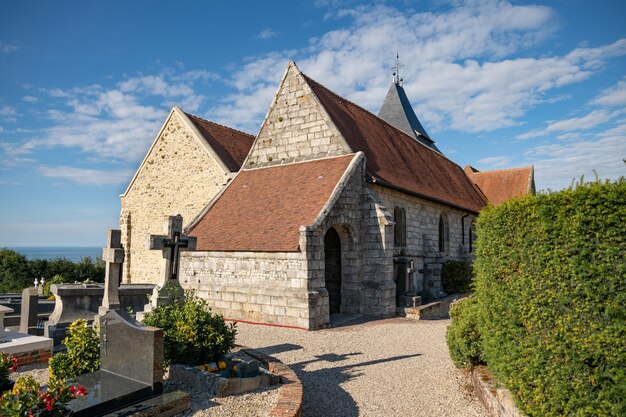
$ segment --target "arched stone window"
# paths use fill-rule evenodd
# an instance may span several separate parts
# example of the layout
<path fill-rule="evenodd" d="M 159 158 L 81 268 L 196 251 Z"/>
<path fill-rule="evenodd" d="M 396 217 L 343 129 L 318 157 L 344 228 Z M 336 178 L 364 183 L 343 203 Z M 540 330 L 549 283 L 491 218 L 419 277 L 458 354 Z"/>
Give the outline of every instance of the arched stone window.
<path fill-rule="evenodd" d="M 438 231 L 438 246 L 439 252 L 444 253 L 448 253 L 449 241 L 448 243 L 449 238 L 448 225 L 446 216 L 442 214 L 439 218 Z"/>
<path fill-rule="evenodd" d="M 406 246 L 406 213 L 405 209 L 397 206 L 394 209 L 394 219 L 395 223 L 394 232 L 394 243 L 396 247 L 402 247 Z"/>

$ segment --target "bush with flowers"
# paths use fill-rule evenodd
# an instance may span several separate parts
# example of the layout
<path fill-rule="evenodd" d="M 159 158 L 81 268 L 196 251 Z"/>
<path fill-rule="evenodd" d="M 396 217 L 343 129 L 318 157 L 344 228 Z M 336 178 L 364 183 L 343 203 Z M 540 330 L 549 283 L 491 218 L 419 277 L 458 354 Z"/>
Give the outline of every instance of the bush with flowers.
<path fill-rule="evenodd" d="M 8 377 L 9 373 L 16 371 L 17 367 L 17 358 L 13 355 L 8 354 L 0 351 L 0 390 L 5 387 L 10 387 L 10 381 Z"/>
<path fill-rule="evenodd" d="M 19 379 L 16 383 L 12 391 L 4 393 L 0 400 L 0 415 L 8 417 L 27 417 L 36 416 L 47 417 L 68 416 L 67 403 L 76 397 L 86 395 L 85 387 L 79 386 L 68 386 L 63 380 L 59 379 L 51 378 L 48 383 L 47 389 L 45 391 L 36 380 L 31 376 L 27 376 Z"/>

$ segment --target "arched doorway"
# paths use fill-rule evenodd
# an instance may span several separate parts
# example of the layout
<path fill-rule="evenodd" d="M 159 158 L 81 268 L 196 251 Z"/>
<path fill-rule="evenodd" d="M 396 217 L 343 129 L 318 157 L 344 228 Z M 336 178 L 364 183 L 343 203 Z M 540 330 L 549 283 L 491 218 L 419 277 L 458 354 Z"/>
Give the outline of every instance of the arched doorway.
<path fill-rule="evenodd" d="M 325 268 L 325 286 L 329 294 L 329 310 L 330 314 L 339 313 L 341 304 L 341 243 L 339 235 L 335 229 L 331 227 L 327 232 L 324 238 Z"/>

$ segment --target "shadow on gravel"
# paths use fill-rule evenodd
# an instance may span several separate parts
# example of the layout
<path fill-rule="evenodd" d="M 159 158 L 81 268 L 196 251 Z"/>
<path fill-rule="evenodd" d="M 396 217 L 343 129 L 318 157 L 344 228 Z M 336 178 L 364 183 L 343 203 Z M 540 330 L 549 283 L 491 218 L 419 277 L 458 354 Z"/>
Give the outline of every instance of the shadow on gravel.
<path fill-rule="evenodd" d="M 359 416 L 358 406 L 351 396 L 340 385 L 363 374 L 354 369 L 378 364 L 391 362 L 421 356 L 421 354 L 404 355 L 341 366 L 330 366 L 347 359 L 351 356 L 361 355 L 363 353 L 351 353 L 349 354 L 327 354 L 316 356 L 316 359 L 301 362 L 289 365 L 301 380 L 303 387 L 303 416 L 310 417 L 334 416 L 351 417 Z M 308 371 L 303 369 L 308 365 L 317 362 L 326 362 L 329 366 L 322 369 Z M 375 387 L 372 387 L 372 394 L 374 394 Z"/>
<path fill-rule="evenodd" d="M 303 347 L 299 345 L 287 343 L 283 343 L 285 344 L 281 344 L 260 348 L 259 350 L 263 351 L 266 354 L 271 356 L 279 353 L 297 350 L 303 349 Z"/>

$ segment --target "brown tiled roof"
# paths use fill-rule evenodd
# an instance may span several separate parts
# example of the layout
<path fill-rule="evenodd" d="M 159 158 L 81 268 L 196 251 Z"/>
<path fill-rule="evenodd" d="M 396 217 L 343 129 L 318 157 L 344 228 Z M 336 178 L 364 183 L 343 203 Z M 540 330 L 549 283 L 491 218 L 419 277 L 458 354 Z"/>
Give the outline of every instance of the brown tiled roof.
<path fill-rule="evenodd" d="M 240 251 L 293 252 L 299 250 L 299 227 L 313 223 L 347 169 L 350 163 L 356 156 L 352 154 L 339 157 L 240 171 L 234 179 L 203 216 L 190 230 L 190 235 L 197 237 L 197 251 Z"/>
<path fill-rule="evenodd" d="M 367 173 L 377 182 L 439 202 L 475 212 L 479 211 L 486 205 L 486 201 L 476 189 L 460 167 L 442 155 L 417 141 L 361 107 L 337 95 L 303 74 L 315 94 L 347 142 L 354 152 L 360 151 L 365 152 Z"/>
<path fill-rule="evenodd" d="M 187 113 L 185 113 L 193 124 L 195 125 L 212 148 L 218 155 L 231 172 L 235 172 L 239 170 L 249 151 L 254 140 L 254 136 L 201 118 Z"/>
<path fill-rule="evenodd" d="M 493 170 L 481 172 L 468 165 L 464 169 L 469 177 L 480 189 L 486 196 L 493 205 L 499 205 L 508 199 L 534 193 L 534 171 L 532 166 L 518 168 L 499 170 Z"/>

